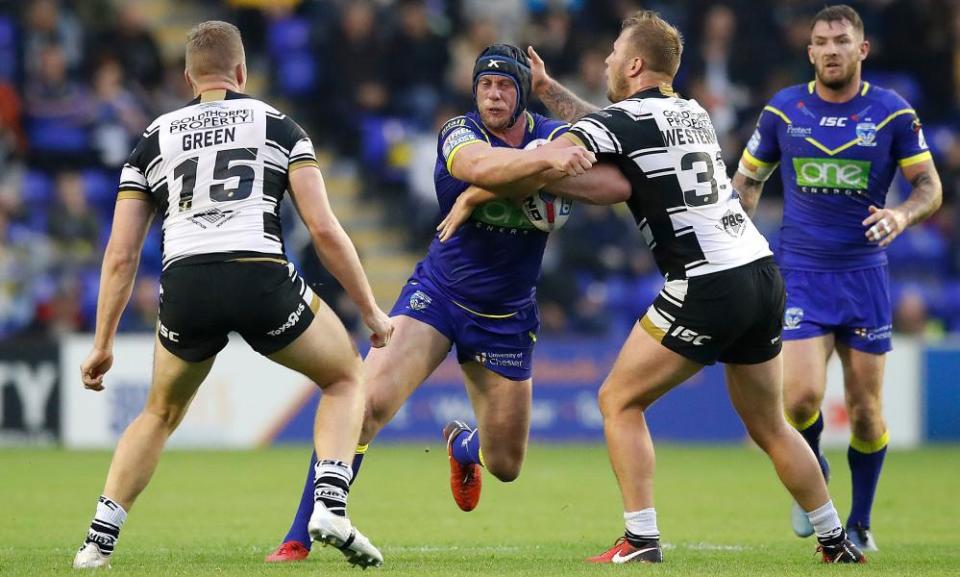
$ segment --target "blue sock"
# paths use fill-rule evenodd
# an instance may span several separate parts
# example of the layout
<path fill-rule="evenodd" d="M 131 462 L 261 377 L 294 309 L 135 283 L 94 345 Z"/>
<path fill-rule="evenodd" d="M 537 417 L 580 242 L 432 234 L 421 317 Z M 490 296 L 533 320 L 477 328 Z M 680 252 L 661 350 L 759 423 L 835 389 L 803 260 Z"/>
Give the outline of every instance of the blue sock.
<path fill-rule="evenodd" d="M 462 464 L 481 464 L 480 449 L 480 439 L 478 429 L 470 431 L 462 431 L 455 437 L 451 443 L 451 453 L 455 460 Z"/>
<path fill-rule="evenodd" d="M 803 424 L 803 427 L 796 427 L 818 458 L 821 453 L 820 444 L 820 440 L 824 427 L 824 422 L 822 412 L 818 411 L 815 417 L 812 421 Z"/>
<path fill-rule="evenodd" d="M 310 550 L 312 544 L 308 533 L 307 526 L 314 507 L 314 489 L 315 475 L 314 468 L 317 461 L 315 450 L 311 456 L 307 477 L 295 517 L 283 542 L 298 541 Z M 352 463 L 353 477 L 354 482 L 360 469 L 368 445 L 359 445 Z"/>
<path fill-rule="evenodd" d="M 851 470 L 852 490 L 852 508 L 846 526 L 851 527 L 859 524 L 865 527 L 870 527 L 872 506 L 874 501 L 877 486 L 887 449 L 889 435 L 886 431 L 879 439 L 872 441 L 863 441 L 851 436 L 851 444 L 848 450 L 848 462 Z"/>
<path fill-rule="evenodd" d="M 369 444 L 364 445 L 358 445 L 352 463 L 353 477 L 351 481 L 351 486 L 356 480 L 360 470 L 366 452 L 368 448 Z"/>
<path fill-rule="evenodd" d="M 814 418 L 801 426 L 797 428 L 800 433 L 811 448 L 817 458 L 825 478 L 829 480 L 829 466 L 821 451 L 820 444 L 821 437 L 824 429 L 824 420 L 821 411 L 818 411 Z"/>
<path fill-rule="evenodd" d="M 313 511 L 314 505 L 314 470 L 317 459 L 315 450 L 311 456 L 310 464 L 308 468 L 308 473 L 297 511 L 289 530 L 283 542 L 296 541 L 302 544 L 309 550 L 312 544 L 307 528 L 308 523 Z"/>

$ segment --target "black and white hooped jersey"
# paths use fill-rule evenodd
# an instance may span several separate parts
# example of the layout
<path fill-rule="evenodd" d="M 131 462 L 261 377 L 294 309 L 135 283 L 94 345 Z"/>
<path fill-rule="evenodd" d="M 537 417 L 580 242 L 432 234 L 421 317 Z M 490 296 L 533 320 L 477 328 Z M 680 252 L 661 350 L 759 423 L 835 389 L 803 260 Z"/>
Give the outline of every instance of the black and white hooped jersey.
<path fill-rule="evenodd" d="M 766 241 L 744 211 L 727 175 L 714 128 L 707 112 L 694 100 L 682 99 L 671 92 L 655 88 L 642 91 L 629 98 L 588 115 L 576 123 L 567 134 L 603 159 L 612 160 L 630 181 L 632 191 L 627 203 L 646 242 L 651 249 L 661 272 L 670 280 L 699 276 L 740 266 L 772 254 Z"/>
<path fill-rule="evenodd" d="M 190 258 L 192 262 L 225 260 L 248 256 L 282 257 L 284 253 L 279 214 L 281 199 L 288 186 L 288 173 L 304 166 L 318 166 L 312 144 L 304 130 L 291 119 L 265 103 L 245 95 L 229 91 L 215 90 L 206 92 L 183 108 L 160 116 L 146 130 L 121 172 L 118 199 L 134 198 L 152 201 L 162 218 L 164 268 L 175 262 Z"/>

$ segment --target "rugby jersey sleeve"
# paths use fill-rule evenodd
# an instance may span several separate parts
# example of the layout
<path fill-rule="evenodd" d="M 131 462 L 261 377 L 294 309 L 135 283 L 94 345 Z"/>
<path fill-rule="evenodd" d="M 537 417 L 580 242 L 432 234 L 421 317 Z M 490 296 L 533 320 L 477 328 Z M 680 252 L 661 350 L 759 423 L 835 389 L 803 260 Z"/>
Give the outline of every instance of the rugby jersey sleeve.
<path fill-rule="evenodd" d="M 438 137 L 438 154 L 442 157 L 448 173 L 451 168 L 453 159 L 459 150 L 466 146 L 478 143 L 489 142 L 486 136 L 480 129 L 475 122 L 466 116 L 459 116 L 449 120 L 441 127 Z"/>
<path fill-rule="evenodd" d="M 311 166 L 319 168 L 313 144 L 305 130 L 289 117 L 283 114 L 267 111 L 266 144 L 278 152 L 285 160 L 285 166 L 288 172 L 292 172 L 300 168 Z"/>
<path fill-rule="evenodd" d="M 887 118 L 893 131 L 893 136 L 891 152 L 893 158 L 901 168 L 932 159 L 932 156 L 924 136 L 921 123 L 915 111 L 906 102 L 901 99 L 900 108 L 892 112 Z"/>
<path fill-rule="evenodd" d="M 625 149 L 633 150 L 660 145 L 660 139 L 652 137 L 648 139 L 643 138 L 644 134 L 652 129 L 660 137 L 654 118 L 637 119 L 620 109 L 606 108 L 584 116 L 569 129 L 566 136 L 596 154 L 609 154 L 618 155 L 623 154 Z M 625 137 L 634 140 L 649 140 L 649 142 L 632 142 L 628 144 L 624 142 Z"/>
<path fill-rule="evenodd" d="M 147 174 L 160 160 L 159 126 L 151 126 L 142 136 L 121 169 L 120 179 L 117 196 L 117 200 L 132 199 L 150 202 L 154 200 L 147 178 Z"/>
<path fill-rule="evenodd" d="M 767 105 L 761 113 L 758 119 L 757 125 L 743 152 L 742 159 L 749 162 L 758 167 L 772 170 L 779 163 L 781 155 L 778 139 L 778 129 L 780 123 L 787 122 L 783 113 L 771 105 Z"/>

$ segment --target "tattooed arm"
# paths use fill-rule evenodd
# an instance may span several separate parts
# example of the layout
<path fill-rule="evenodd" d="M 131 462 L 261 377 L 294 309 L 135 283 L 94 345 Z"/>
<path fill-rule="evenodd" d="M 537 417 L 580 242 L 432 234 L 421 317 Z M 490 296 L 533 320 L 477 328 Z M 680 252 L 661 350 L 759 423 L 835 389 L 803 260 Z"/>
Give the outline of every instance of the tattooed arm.
<path fill-rule="evenodd" d="M 933 214 L 942 204 L 942 184 L 932 159 L 921 162 L 901 168 L 903 175 L 912 185 L 911 195 L 897 207 L 880 209 L 874 206 L 869 207 L 870 215 L 861 223 L 867 228 L 866 235 L 869 240 L 877 243 L 882 247 L 888 246 L 894 239 L 908 227 L 923 221 Z"/>
<path fill-rule="evenodd" d="M 528 46 L 528 53 L 531 63 L 531 83 L 533 92 L 553 115 L 569 123 L 573 123 L 586 115 L 599 109 L 598 107 L 584 101 L 560 84 L 546 73 L 545 64 L 533 48 Z"/>

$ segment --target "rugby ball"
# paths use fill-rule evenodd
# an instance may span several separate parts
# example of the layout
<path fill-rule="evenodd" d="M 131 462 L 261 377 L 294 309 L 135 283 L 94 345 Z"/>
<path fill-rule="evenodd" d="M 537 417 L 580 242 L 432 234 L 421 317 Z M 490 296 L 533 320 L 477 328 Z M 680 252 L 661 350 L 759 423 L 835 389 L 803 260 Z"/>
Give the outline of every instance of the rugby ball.
<path fill-rule="evenodd" d="M 573 202 L 568 199 L 562 198 L 542 190 L 522 200 L 521 207 L 528 221 L 538 229 L 545 232 L 551 232 L 560 228 L 566 223 L 572 210 Z M 535 139 L 526 145 L 524 149 L 534 149 L 548 142 L 546 139 Z"/>

